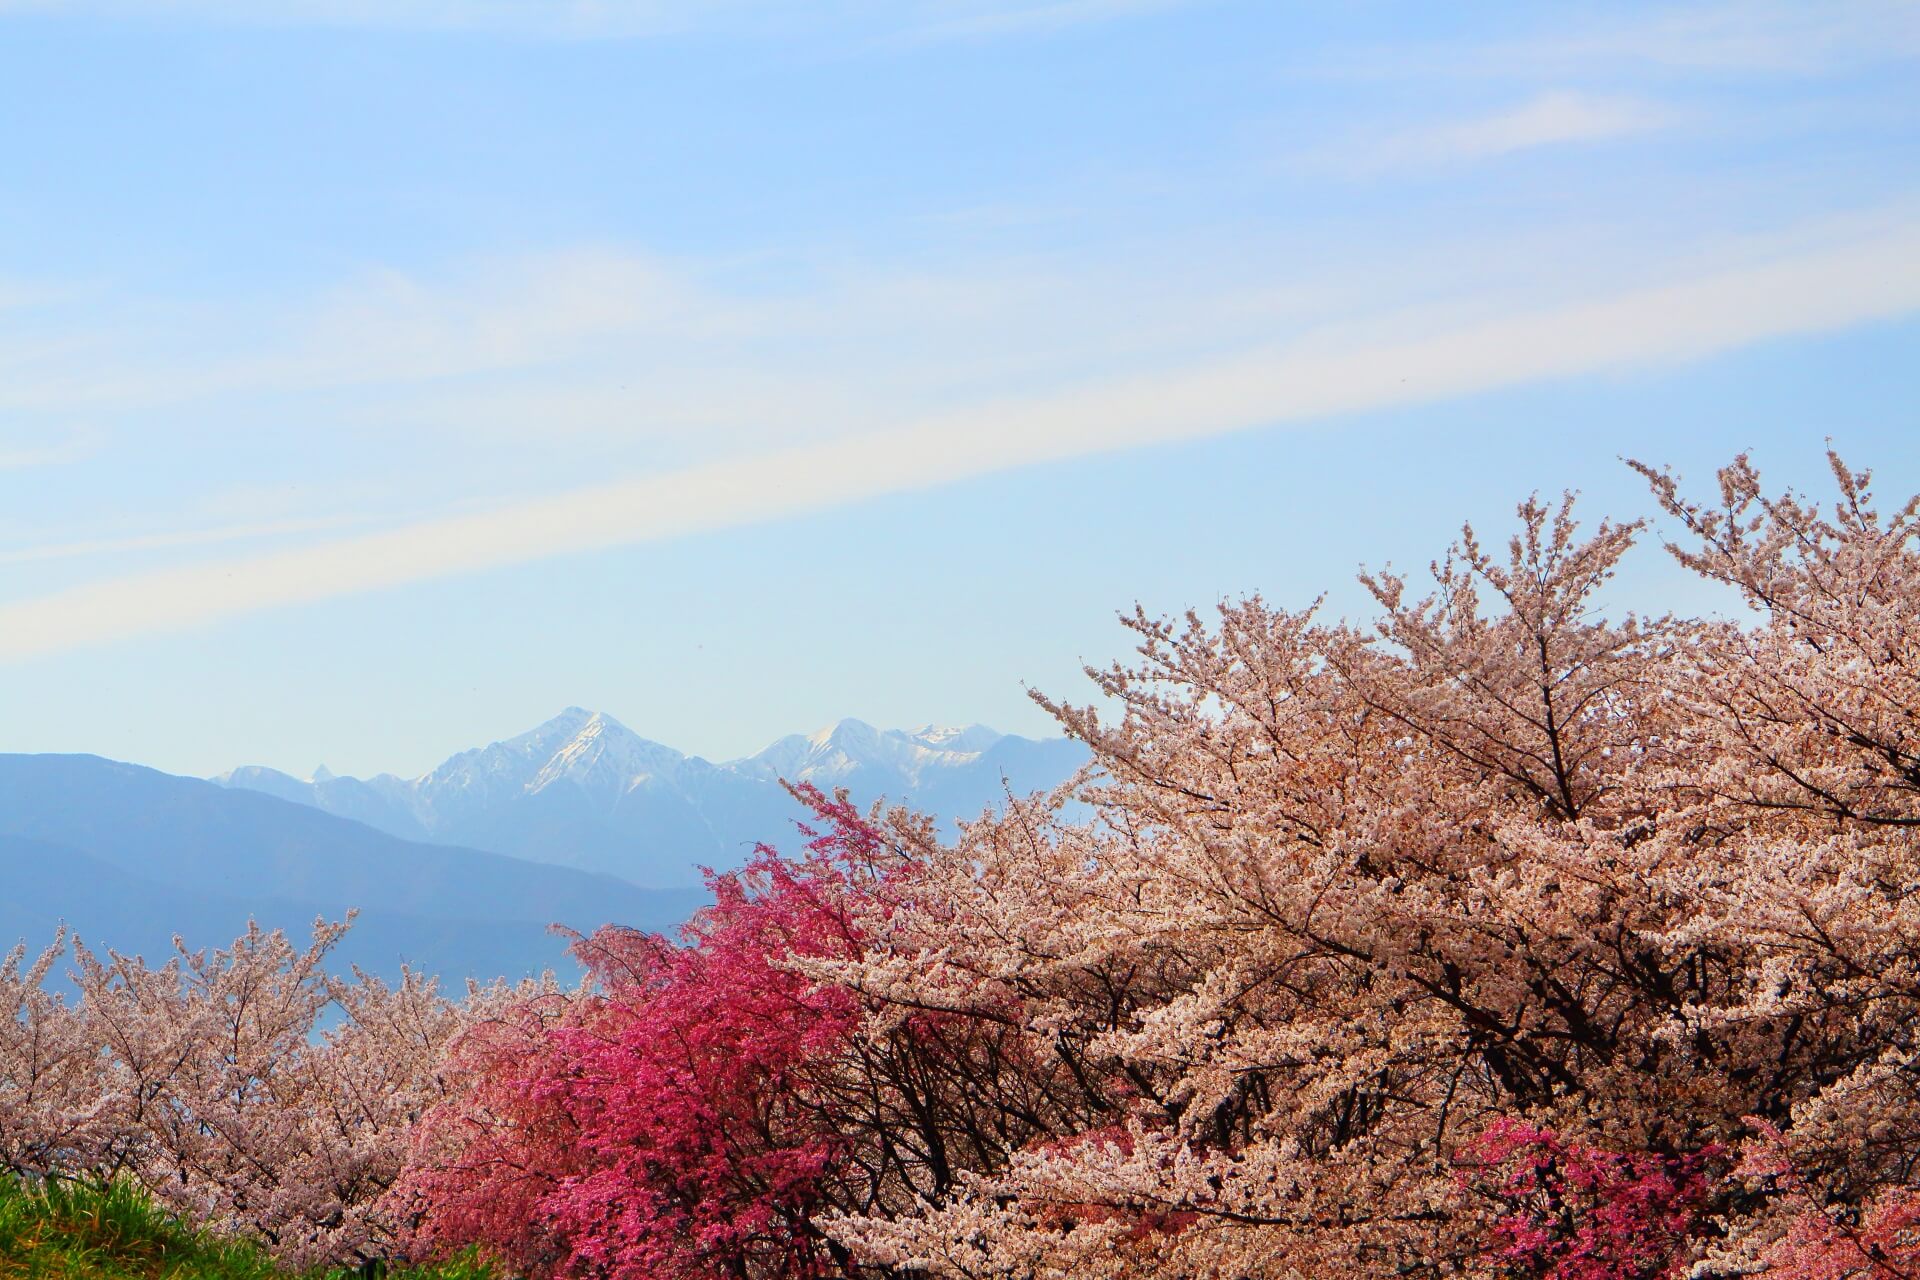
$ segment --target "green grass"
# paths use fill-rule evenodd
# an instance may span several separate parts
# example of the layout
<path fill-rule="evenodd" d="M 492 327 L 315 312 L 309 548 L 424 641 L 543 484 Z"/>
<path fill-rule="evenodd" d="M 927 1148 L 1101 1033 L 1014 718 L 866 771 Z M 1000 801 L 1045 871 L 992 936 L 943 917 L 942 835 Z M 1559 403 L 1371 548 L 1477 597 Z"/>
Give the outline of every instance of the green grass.
<path fill-rule="evenodd" d="M 0 1280 L 359 1280 L 360 1272 L 342 1269 L 296 1272 L 278 1267 L 260 1247 L 250 1242 L 223 1239 L 184 1225 L 133 1184 L 120 1181 L 104 1187 L 71 1182 L 25 1183 L 0 1176 Z M 391 1280 L 493 1280 L 494 1272 L 469 1256 L 431 1267 L 394 1270 Z"/>

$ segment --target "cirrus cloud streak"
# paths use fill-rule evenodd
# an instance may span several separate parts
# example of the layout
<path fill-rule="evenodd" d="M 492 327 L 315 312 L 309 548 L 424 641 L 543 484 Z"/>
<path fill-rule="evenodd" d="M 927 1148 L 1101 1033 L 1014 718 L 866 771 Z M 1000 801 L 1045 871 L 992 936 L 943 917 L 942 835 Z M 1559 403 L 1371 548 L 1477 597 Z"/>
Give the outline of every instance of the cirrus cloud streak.
<path fill-rule="evenodd" d="M 781 519 L 863 500 L 1082 456 L 1459 397 L 1552 378 L 1649 368 L 1698 358 L 1754 342 L 1888 319 L 1920 310 L 1920 227 L 1905 225 L 1682 280 L 1421 333 L 1321 335 L 1219 359 L 950 411 L 888 429 L 757 452 L 320 543 L 118 577 L 0 606 L 0 660 L 17 660 L 143 634 L 191 628 L 233 616 L 572 554 Z"/>

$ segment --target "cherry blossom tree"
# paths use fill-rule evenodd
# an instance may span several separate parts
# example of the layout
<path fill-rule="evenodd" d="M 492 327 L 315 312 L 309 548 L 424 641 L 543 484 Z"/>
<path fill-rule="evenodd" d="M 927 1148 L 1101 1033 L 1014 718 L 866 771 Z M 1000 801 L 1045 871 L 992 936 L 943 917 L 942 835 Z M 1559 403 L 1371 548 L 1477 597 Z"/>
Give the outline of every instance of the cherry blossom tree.
<path fill-rule="evenodd" d="M 432 981 L 409 971 L 396 986 L 357 971 L 350 981 L 328 975 L 322 962 L 348 926 L 320 923 L 304 950 L 279 933 L 254 926 L 225 950 L 179 952 L 163 967 L 114 952 L 102 959 L 81 944 L 74 949 L 82 1013 L 105 1058 L 100 1085 L 139 1140 L 128 1169 L 165 1201 L 200 1223 L 260 1237 L 292 1262 L 353 1261 L 386 1256 L 401 1247 L 408 1225 L 386 1213 L 384 1194 L 401 1173 L 411 1125 L 438 1096 L 438 1056 L 461 1023 L 460 1011 L 437 994 Z"/>
<path fill-rule="evenodd" d="M 1743 617 L 1639 618 L 1601 607 L 1646 523 L 1579 525 L 1568 502 L 1524 502 L 1504 548 L 1467 529 L 1418 588 L 1396 571 L 1366 575 L 1379 618 L 1364 627 L 1246 599 L 1170 620 L 1133 612 L 1134 658 L 1093 672 L 1094 704 L 1039 699 L 1093 755 L 1087 773 L 1055 794 L 1010 799 L 947 838 L 923 817 L 797 788 L 813 814 L 805 853 L 711 878 L 715 902 L 676 940 L 611 928 L 575 940 L 589 983 L 476 989 L 451 1002 L 422 980 L 330 979 L 322 963 L 339 927 L 321 925 L 307 951 L 257 929 L 221 953 L 182 953 L 162 967 L 76 948 L 78 1003 L 43 991 L 60 949 L 0 966 L 0 1155 L 16 1170 L 126 1169 L 201 1219 L 268 1237 L 287 1257 L 344 1260 L 481 1243 L 516 1268 L 585 1280 L 817 1277 L 1526 1277 L 1544 1280 L 1913 1277 L 1920 1268 L 1920 499 L 1882 514 L 1867 475 L 1833 459 L 1837 502 L 1769 494 L 1745 458 L 1727 467 L 1710 502 L 1642 466 L 1680 563 L 1748 612 Z"/>
<path fill-rule="evenodd" d="M 65 1168 L 108 1168 L 125 1156 L 126 1134 L 116 1122 L 117 1102 L 100 1087 L 100 1052 L 82 1012 L 48 990 L 47 981 L 68 948 L 65 928 L 30 963 L 24 942 L 0 959 L 0 1171 L 16 1176 L 45 1176 Z"/>
<path fill-rule="evenodd" d="M 507 987 L 475 988 L 458 1004 L 442 997 L 431 980 L 410 971 L 395 985 L 366 974 L 329 975 L 323 962 L 348 926 L 322 922 L 305 949 L 255 925 L 226 949 L 190 952 L 182 943 L 164 965 L 71 942 L 73 1003 L 48 992 L 46 981 L 70 946 L 64 933 L 29 966 L 18 949 L 0 967 L 0 1002 L 13 1016 L 0 1019 L 0 1151 L 10 1172 L 42 1177 L 135 1177 L 165 1203 L 205 1227 L 258 1237 L 291 1263 L 358 1262 L 399 1253 L 411 1237 L 412 1221 L 388 1194 L 408 1156 L 412 1125 L 441 1095 L 440 1059 L 464 1021 L 509 998 Z"/>
<path fill-rule="evenodd" d="M 1831 516 L 1795 496 L 1767 500 L 1744 460 L 1727 469 L 1717 509 L 1690 506 L 1666 477 L 1649 472 L 1658 500 L 1696 545 L 1675 548 L 1683 564 L 1747 593 L 1757 624 L 1605 617 L 1597 600 L 1640 528 L 1605 525 L 1581 539 L 1569 508 L 1527 502 L 1505 556 L 1493 556 L 1469 529 L 1418 600 L 1390 573 L 1368 577 L 1384 619 L 1366 630 L 1247 602 L 1174 622 L 1133 615 L 1140 662 L 1092 674 L 1109 708 L 1047 704 L 1094 753 L 1093 822 L 1068 822 L 1044 806 L 1010 806 L 916 868 L 934 912 L 872 921 L 869 955 L 805 968 L 881 1004 L 1017 1007 L 1034 1041 L 1057 1047 L 1111 1104 L 1100 1131 L 1055 1135 L 911 1214 L 850 1216 L 841 1237 L 868 1256 L 951 1275 L 1444 1274 L 1469 1264 L 1553 1274 L 1657 1274 L 1779 1237 L 1788 1210 L 1763 1192 L 1687 1171 L 1751 1133 L 1749 1116 L 1788 1127 L 1822 1203 L 1861 1206 L 1914 1180 L 1912 927 L 1916 580 L 1912 505 L 1882 520 L 1861 476 L 1835 462 L 1841 500 Z M 1660 1229 L 1623 1245 L 1615 1193 L 1591 1186 L 1558 1236 L 1487 1256 L 1488 1212 L 1455 1184 L 1459 1158 L 1517 1123 L 1557 1145 L 1557 1188 L 1611 1166 Z"/>

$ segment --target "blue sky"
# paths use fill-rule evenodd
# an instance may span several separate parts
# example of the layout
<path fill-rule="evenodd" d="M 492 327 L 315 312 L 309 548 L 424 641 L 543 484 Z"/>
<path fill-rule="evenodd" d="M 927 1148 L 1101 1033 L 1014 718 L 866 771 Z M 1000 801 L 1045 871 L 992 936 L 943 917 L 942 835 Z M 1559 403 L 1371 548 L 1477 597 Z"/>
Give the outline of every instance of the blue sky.
<path fill-rule="evenodd" d="M 680 748 L 724 758 L 849 714 L 891 726 L 967 720 L 1044 733 L 1024 687 L 1080 696 L 1079 666 L 1123 651 L 1116 609 L 1176 610 L 1247 593 L 1359 613 L 1358 565 L 1424 565 L 1466 517 L 1493 531 L 1528 491 L 1582 490 L 1591 514 L 1648 512 L 1620 456 L 1669 462 L 1699 483 L 1744 448 L 1778 481 L 1818 487 L 1826 437 L 1900 498 L 1920 489 L 1920 5 L 1888 2 L 1460 6 L 1156 0 L 679 0 L 540 3 L 533 0 L 0 0 L 0 750 L 89 751 L 200 774 L 242 763 L 410 773 L 579 702 Z M 1697 608 L 1706 603 L 1652 552 L 1616 590 L 1619 607 Z"/>

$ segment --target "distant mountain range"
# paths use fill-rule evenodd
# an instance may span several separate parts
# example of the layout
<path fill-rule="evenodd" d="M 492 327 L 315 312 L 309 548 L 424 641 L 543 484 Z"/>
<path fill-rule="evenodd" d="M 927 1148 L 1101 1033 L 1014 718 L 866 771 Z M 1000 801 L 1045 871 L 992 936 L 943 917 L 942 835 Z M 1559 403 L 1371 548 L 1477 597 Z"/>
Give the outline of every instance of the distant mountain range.
<path fill-rule="evenodd" d="M 646 890 L 611 876 L 537 864 L 489 852 L 410 842 L 313 808 L 92 756 L 0 755 L 0 953 L 18 940 L 43 946 L 63 921 L 89 943 L 164 960 L 176 932 L 193 948 L 225 946 L 252 918 L 301 938 L 319 915 L 337 921 L 351 907 L 362 912 L 338 958 L 389 975 L 404 961 L 449 978 L 511 976 L 567 967 L 565 943 L 547 930 L 557 922 L 587 931 L 609 921 L 669 931 L 700 905 L 706 895 L 694 889 Z"/>
<path fill-rule="evenodd" d="M 337 959 L 390 975 L 404 962 L 453 980 L 569 969 L 564 940 L 548 931 L 555 923 L 586 931 L 610 922 L 669 932 L 707 899 L 697 868 L 736 866 L 759 840 L 790 848 L 801 811 L 779 779 L 847 787 L 862 803 L 885 796 L 948 820 L 976 814 L 1006 797 L 1052 786 L 1073 774 L 1084 756 L 1076 744 L 1002 736 L 982 727 L 883 732 L 850 720 L 811 736 L 785 737 L 754 757 L 716 765 L 647 741 L 606 716 L 573 708 L 527 734 L 457 755 L 424 777 L 352 779 L 319 772 L 306 782 L 265 768 L 240 769 L 211 782 L 85 755 L 0 755 L 0 955 L 17 940 L 43 945 L 64 921 L 89 943 L 164 959 L 176 932 L 193 948 L 225 946 L 253 919 L 301 937 L 316 918 L 361 912 Z"/>
<path fill-rule="evenodd" d="M 884 797 L 948 820 L 975 816 L 1006 797 L 1052 787 L 1070 777 L 1087 758 L 1082 746 L 1064 739 L 1036 740 L 997 733 L 983 726 L 883 731 L 850 719 L 814 734 L 785 736 L 756 755 L 716 764 L 645 739 L 606 714 L 573 707 L 525 734 L 455 755 L 427 774 L 411 779 L 384 774 L 365 779 L 336 776 L 322 768 L 306 781 L 260 766 L 238 768 L 213 780 L 228 788 L 260 792 L 355 821 L 408 841 L 456 845 L 619 876 L 636 884 L 667 888 L 698 885 L 700 865 L 724 868 L 739 864 L 757 842 L 787 844 L 800 811 L 780 780 L 846 787 L 861 803 Z"/>

